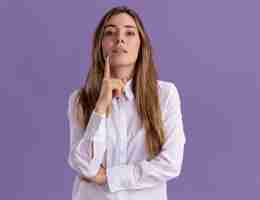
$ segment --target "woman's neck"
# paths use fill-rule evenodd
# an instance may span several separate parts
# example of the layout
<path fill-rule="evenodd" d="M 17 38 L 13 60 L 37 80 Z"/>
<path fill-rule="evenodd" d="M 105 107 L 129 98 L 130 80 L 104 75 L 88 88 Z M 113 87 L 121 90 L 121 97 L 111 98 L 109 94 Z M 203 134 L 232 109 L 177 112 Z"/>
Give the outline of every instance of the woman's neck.
<path fill-rule="evenodd" d="M 133 78 L 133 69 L 130 69 L 130 67 L 117 67 L 116 66 L 117 70 L 112 70 L 111 68 L 111 77 L 114 78 L 120 79 L 123 80 L 123 79 L 128 81 L 129 80 Z"/>

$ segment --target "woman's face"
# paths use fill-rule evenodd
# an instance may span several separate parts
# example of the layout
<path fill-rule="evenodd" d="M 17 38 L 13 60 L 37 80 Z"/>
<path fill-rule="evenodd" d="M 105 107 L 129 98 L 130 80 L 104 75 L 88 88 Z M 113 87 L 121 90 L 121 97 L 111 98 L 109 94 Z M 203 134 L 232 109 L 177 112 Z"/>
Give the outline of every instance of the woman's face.
<path fill-rule="evenodd" d="M 138 54 L 140 45 L 140 39 L 139 35 L 134 19 L 129 15 L 125 13 L 120 13 L 120 14 L 112 16 L 109 20 L 105 25 L 104 33 L 102 41 L 102 50 L 104 56 L 110 55 L 110 64 L 113 66 L 127 66 L 131 65 L 134 66 L 137 59 Z"/>

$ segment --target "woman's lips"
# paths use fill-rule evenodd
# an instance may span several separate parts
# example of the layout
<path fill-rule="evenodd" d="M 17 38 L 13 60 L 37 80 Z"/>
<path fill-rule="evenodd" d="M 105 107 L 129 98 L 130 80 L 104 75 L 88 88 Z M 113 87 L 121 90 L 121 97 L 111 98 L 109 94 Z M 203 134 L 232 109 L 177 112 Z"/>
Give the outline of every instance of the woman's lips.
<path fill-rule="evenodd" d="M 121 51 L 112 51 L 113 54 L 125 54 L 127 52 Z"/>
<path fill-rule="evenodd" d="M 120 47 L 116 48 L 111 51 L 114 53 L 127 53 L 127 52 L 124 48 Z"/>

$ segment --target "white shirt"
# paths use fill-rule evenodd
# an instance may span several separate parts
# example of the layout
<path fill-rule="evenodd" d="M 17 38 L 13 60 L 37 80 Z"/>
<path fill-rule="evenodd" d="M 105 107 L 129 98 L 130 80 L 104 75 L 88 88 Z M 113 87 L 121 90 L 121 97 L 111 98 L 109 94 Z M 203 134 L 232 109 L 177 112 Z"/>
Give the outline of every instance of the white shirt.
<path fill-rule="evenodd" d="M 125 84 L 123 96 L 112 98 L 112 111 L 108 117 L 99 114 L 93 111 L 89 120 L 86 130 L 78 127 L 71 114 L 72 106 L 72 102 L 78 90 L 76 89 L 70 94 L 68 104 L 68 115 L 70 130 L 70 149 L 68 158 L 68 162 L 70 166 L 76 173 L 73 186 L 72 195 L 72 200 L 140 200 L 144 199 L 155 200 L 167 200 L 167 181 L 180 175 L 183 159 L 184 149 L 184 145 L 186 141 L 183 125 L 180 96 L 174 83 L 157 79 L 160 104 L 165 128 L 166 141 L 159 155 L 150 161 L 146 161 L 147 155 L 145 148 L 145 144 L 144 129 L 137 114 L 133 91 L 131 89 L 132 79 Z M 87 182 L 78 178 L 82 175 L 86 177 L 94 177 L 102 163 L 106 165 L 107 183 L 103 185 L 98 185 L 93 182 Z M 91 159 L 92 151 L 91 145 L 93 141 L 94 147 L 94 157 Z"/>

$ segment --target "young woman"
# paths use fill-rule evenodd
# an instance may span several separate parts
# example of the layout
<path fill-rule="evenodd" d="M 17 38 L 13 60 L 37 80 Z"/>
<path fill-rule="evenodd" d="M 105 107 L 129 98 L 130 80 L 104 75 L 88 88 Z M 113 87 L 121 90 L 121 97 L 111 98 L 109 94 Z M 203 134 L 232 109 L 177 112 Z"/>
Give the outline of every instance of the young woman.
<path fill-rule="evenodd" d="M 142 21 L 135 11 L 125 6 L 112 8 L 105 14 L 98 25 L 94 34 L 92 50 L 92 62 L 84 85 L 70 94 L 68 102 L 68 115 L 70 130 L 70 149 L 67 163 L 76 171 L 72 194 L 73 200 L 105 200 L 109 199 L 118 200 L 139 200 L 143 199 L 156 200 L 167 200 L 167 181 L 179 176 L 181 171 L 184 149 L 185 137 L 182 118 L 180 97 L 177 88 L 173 82 L 157 80 L 157 74 L 152 55 L 152 49 L 149 38 L 144 28 Z"/>

